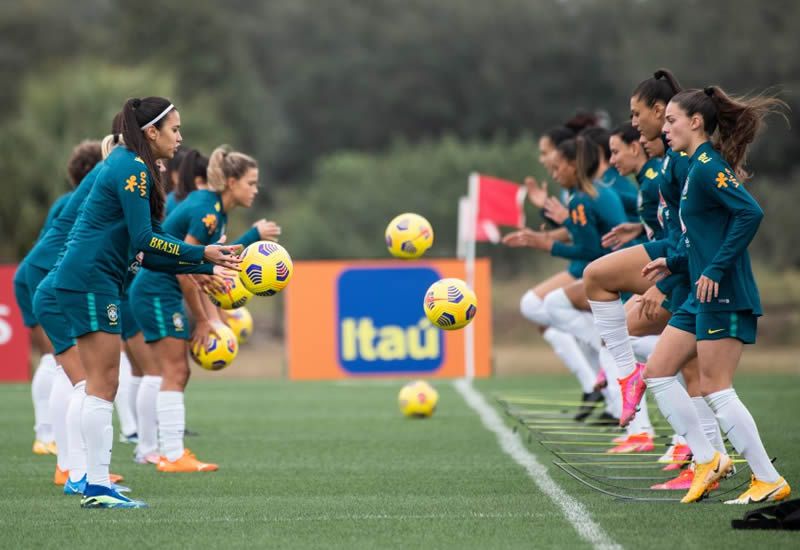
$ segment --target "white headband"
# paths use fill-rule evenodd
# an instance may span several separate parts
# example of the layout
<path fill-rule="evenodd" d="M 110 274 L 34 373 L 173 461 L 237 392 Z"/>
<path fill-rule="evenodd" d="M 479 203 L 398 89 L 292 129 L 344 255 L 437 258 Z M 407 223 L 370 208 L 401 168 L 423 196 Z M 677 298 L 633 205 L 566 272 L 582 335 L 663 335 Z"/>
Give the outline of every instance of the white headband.
<path fill-rule="evenodd" d="M 140 128 L 143 130 L 155 124 L 170 112 L 175 106 L 171 103 L 168 107 L 152 120 Z"/>

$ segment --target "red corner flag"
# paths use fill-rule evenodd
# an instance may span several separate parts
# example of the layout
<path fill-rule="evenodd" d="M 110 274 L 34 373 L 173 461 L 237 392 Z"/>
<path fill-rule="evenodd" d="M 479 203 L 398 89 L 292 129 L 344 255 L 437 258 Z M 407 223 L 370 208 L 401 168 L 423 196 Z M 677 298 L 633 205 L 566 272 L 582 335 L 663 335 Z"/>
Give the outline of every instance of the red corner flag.
<path fill-rule="evenodd" d="M 524 210 L 523 206 L 526 194 L 525 187 L 509 181 L 489 176 L 477 174 L 476 204 L 477 208 L 475 234 L 476 241 L 498 243 L 501 238 L 499 226 L 523 227 L 525 223 Z"/>

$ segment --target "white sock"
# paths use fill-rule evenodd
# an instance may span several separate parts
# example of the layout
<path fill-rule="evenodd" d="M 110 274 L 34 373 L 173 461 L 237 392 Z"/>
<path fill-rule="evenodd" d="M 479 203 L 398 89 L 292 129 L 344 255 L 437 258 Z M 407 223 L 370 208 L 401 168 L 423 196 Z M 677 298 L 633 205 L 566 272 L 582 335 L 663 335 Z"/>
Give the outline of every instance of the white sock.
<path fill-rule="evenodd" d="M 715 449 L 723 454 L 728 454 L 724 444 L 717 419 L 713 411 L 703 397 L 691 397 L 692 401 L 696 409 L 701 426 L 706 437 Z"/>
<path fill-rule="evenodd" d="M 47 443 L 54 441 L 54 436 L 52 428 L 52 423 L 49 411 L 49 400 L 53 382 L 56 372 L 56 360 L 52 354 L 42 354 L 39 364 L 33 376 L 31 388 L 34 408 L 35 425 L 34 428 L 37 440 Z"/>
<path fill-rule="evenodd" d="M 135 423 L 137 414 L 136 406 L 137 402 L 139 389 L 141 385 L 142 380 L 142 376 L 131 376 L 130 383 L 130 397 L 129 401 L 132 413 Z M 137 426 L 137 432 L 138 430 L 138 424 Z"/>
<path fill-rule="evenodd" d="M 60 470 L 65 471 L 69 470 L 68 449 L 68 435 L 66 421 L 66 415 L 72 391 L 72 385 L 62 367 L 58 365 L 53 379 L 49 402 L 50 412 L 50 416 L 52 420 L 52 427 L 57 449 L 57 465 Z"/>
<path fill-rule="evenodd" d="M 593 391 L 595 376 L 592 370 L 574 337 L 571 335 L 557 329 L 550 327 L 543 334 L 544 339 L 550 344 L 556 354 L 573 374 L 578 380 L 584 393 L 589 393 Z"/>
<path fill-rule="evenodd" d="M 670 377 L 648 378 L 646 382 L 665 418 L 677 433 L 686 439 L 697 463 L 708 463 L 714 456 L 714 449 L 704 434 L 695 408 L 686 390 L 680 385 L 675 376 Z"/>
<path fill-rule="evenodd" d="M 635 368 L 636 363 L 627 327 L 625 310 L 621 300 L 607 302 L 589 301 L 594 317 L 595 325 L 600 336 L 615 360 L 621 377 L 625 377 L 631 374 Z"/>
<path fill-rule="evenodd" d="M 125 352 L 120 352 L 119 382 L 118 388 L 114 403 L 117 413 L 122 434 L 129 435 L 136 433 L 137 429 L 134 413 L 133 411 L 134 407 L 131 400 L 131 365 Z"/>
<path fill-rule="evenodd" d="M 87 483 L 93 485 L 101 485 L 110 488 L 109 469 L 112 451 L 113 439 L 113 426 L 112 421 L 113 403 L 95 396 L 87 395 L 84 401 L 81 416 L 81 427 L 87 449 Z"/>
<path fill-rule="evenodd" d="M 632 336 L 630 338 L 633 351 L 636 360 L 641 363 L 646 363 L 648 358 L 652 354 L 659 337 L 658 335 L 649 335 L 640 337 Z"/>
<path fill-rule="evenodd" d="M 605 371 L 608 384 L 603 392 L 606 400 L 606 411 L 618 419 L 621 415 L 622 409 L 621 389 L 617 381 L 618 375 L 617 368 L 614 359 L 605 347 L 601 347 L 599 351 L 599 359 L 600 365 Z"/>
<path fill-rule="evenodd" d="M 741 401 L 733 388 L 729 388 L 709 395 L 705 398 L 711 408 L 714 412 L 719 423 L 732 445 L 747 461 L 756 479 L 769 483 L 774 483 L 781 477 L 772 464 L 760 438 L 757 427 L 751 414 Z"/>
<path fill-rule="evenodd" d="M 589 343 L 594 349 L 599 349 L 601 345 L 599 334 L 595 328 L 592 313 L 575 308 L 563 289 L 558 289 L 551 292 L 545 297 L 544 304 L 552 325 L 557 328 L 572 335 L 579 340 Z"/>
<path fill-rule="evenodd" d="M 178 460 L 184 453 L 183 441 L 185 426 L 185 417 L 184 396 L 183 392 L 175 391 L 161 391 L 158 395 L 157 409 L 158 413 L 159 436 L 162 455 L 172 462 Z"/>
<path fill-rule="evenodd" d="M 162 381 L 162 376 L 156 376 L 144 375 L 142 380 L 137 397 L 137 424 L 138 436 L 137 453 L 142 456 L 158 451 L 158 432 L 157 409 L 157 399 L 160 389 Z"/>
<path fill-rule="evenodd" d="M 66 415 L 69 452 L 69 472 L 70 480 L 74 482 L 80 481 L 86 473 L 87 463 L 87 450 L 81 427 L 81 419 L 83 404 L 86 397 L 86 393 L 85 388 L 86 384 L 85 380 L 76 383 L 71 392 L 69 404 Z"/>
<path fill-rule="evenodd" d="M 538 325 L 545 327 L 550 326 L 550 320 L 545 307 L 543 300 L 530 289 L 522 297 L 520 301 L 520 311 L 523 316 L 530 321 Z"/>

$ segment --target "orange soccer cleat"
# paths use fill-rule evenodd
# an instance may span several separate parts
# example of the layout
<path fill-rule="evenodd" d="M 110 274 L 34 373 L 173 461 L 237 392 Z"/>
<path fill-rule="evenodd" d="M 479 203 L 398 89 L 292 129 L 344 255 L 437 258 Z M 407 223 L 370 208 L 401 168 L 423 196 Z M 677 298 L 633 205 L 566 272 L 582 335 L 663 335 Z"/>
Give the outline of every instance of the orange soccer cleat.
<path fill-rule="evenodd" d="M 209 472 L 218 471 L 218 465 L 209 463 L 200 462 L 189 449 L 184 449 L 183 455 L 177 460 L 173 462 L 162 456 L 157 466 L 157 470 L 161 472 L 174 473 Z"/>

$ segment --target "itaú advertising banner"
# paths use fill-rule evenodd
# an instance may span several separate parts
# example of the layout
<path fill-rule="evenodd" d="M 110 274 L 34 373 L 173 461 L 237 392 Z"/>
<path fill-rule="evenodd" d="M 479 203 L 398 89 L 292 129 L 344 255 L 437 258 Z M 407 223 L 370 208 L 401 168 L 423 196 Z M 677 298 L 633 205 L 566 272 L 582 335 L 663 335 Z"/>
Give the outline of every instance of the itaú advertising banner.
<path fill-rule="evenodd" d="M 293 279 L 287 290 L 285 317 L 289 379 L 314 380 L 372 376 L 392 376 L 459 377 L 465 375 L 465 330 L 444 331 L 429 323 L 423 309 L 423 298 L 428 287 L 437 280 L 449 277 L 465 279 L 464 261 L 444 259 L 428 261 L 298 261 L 294 263 Z M 490 371 L 491 327 L 491 292 L 489 259 L 476 261 L 475 288 L 478 304 L 474 322 L 475 376 L 488 376 Z"/>
<path fill-rule="evenodd" d="M 30 367 L 29 363 L 30 345 L 29 331 L 24 324 L 21 313 L 16 303 L 13 280 L 17 265 L 3 264 L 0 268 L 0 356 L 2 360 L 0 367 L 0 382 L 15 381 L 26 381 L 30 379 Z"/>

